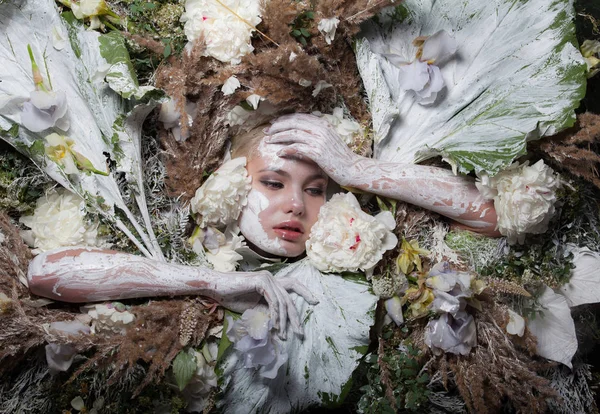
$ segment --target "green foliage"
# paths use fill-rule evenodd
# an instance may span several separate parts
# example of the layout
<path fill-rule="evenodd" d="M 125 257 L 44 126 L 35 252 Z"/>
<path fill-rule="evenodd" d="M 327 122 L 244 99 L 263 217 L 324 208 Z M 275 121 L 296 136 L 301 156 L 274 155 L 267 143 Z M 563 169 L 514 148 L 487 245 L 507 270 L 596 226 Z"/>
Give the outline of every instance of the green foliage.
<path fill-rule="evenodd" d="M 304 46 L 306 46 L 310 40 L 311 36 L 309 30 L 314 20 L 314 12 L 309 10 L 310 11 L 305 11 L 299 14 L 290 25 L 291 27 L 290 35 L 293 37 Z"/>
<path fill-rule="evenodd" d="M 178 353 L 173 363 L 173 371 L 175 379 L 180 391 L 184 389 L 187 385 L 193 376 L 197 368 L 197 364 L 194 355 L 188 350 L 183 350 Z"/>
<path fill-rule="evenodd" d="M 419 350 L 409 345 L 404 353 L 395 349 L 388 349 L 382 361 L 389 376 L 390 386 L 392 390 L 395 405 L 397 411 L 425 412 L 424 407 L 427 402 L 429 393 L 427 386 L 430 376 L 426 373 L 420 373 L 421 366 L 418 360 Z M 369 365 L 367 376 L 368 384 L 360 388 L 363 394 L 358 404 L 358 412 L 368 414 L 394 413 L 395 411 L 386 395 L 386 386 L 382 380 L 384 374 L 378 360 L 377 354 L 369 354 L 366 361 Z"/>

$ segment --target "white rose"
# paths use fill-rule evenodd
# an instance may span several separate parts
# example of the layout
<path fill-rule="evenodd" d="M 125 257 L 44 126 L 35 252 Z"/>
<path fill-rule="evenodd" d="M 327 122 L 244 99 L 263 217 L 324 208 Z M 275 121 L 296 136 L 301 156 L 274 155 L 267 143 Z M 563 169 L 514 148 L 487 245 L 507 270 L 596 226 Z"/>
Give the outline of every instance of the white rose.
<path fill-rule="evenodd" d="M 331 44 L 335 36 L 336 30 L 340 21 L 338 18 L 334 17 L 333 18 L 321 19 L 318 24 L 318 30 L 324 35 L 327 44 Z"/>
<path fill-rule="evenodd" d="M 260 1 L 256 0 L 241 1 L 237 0 L 223 0 L 219 3 L 211 0 L 186 0 L 185 11 L 180 20 L 185 23 L 184 30 L 190 44 L 201 38 L 205 41 L 206 45 L 203 55 L 212 57 L 224 63 L 239 64 L 242 56 L 254 51 L 250 39 L 255 27 L 261 22 L 260 13 Z"/>
<path fill-rule="evenodd" d="M 64 189 L 51 191 L 37 200 L 37 205 L 32 216 L 21 217 L 19 221 L 31 229 L 24 232 L 24 239 L 34 248 L 33 253 L 35 254 L 61 247 L 82 245 L 93 246 L 98 245 L 97 236 L 97 223 L 88 223 L 85 219 L 85 204 L 82 198 Z"/>
<path fill-rule="evenodd" d="M 540 234 L 546 231 L 550 220 L 555 212 L 556 190 L 562 186 L 562 182 L 559 176 L 541 160 L 529 167 L 527 162 L 521 165 L 515 163 L 505 170 L 492 177 L 483 174 L 476 186 L 485 198 L 493 198 L 498 220 L 498 231 L 507 237 L 509 243 L 523 243 L 527 233 L 534 234 Z"/>
<path fill-rule="evenodd" d="M 397 243 L 397 238 L 392 232 L 395 226 L 395 222 L 390 212 L 383 212 L 375 217 L 369 215 L 362 211 L 356 198 L 352 193 L 334 195 L 320 210 L 318 220 L 312 228 L 309 240 L 306 243 L 307 255 L 313 264 L 321 271 L 330 272 L 355 271 L 361 269 L 368 273 L 382 257 L 384 252 L 394 247 Z"/>
<path fill-rule="evenodd" d="M 245 167 L 246 163 L 246 157 L 238 157 L 225 163 L 207 179 L 205 183 L 197 190 L 194 197 L 191 201 L 192 212 L 198 214 L 198 224 L 203 228 L 209 224 L 216 225 L 222 224 L 226 225 L 238 219 L 239 214 L 247 202 L 247 196 L 251 186 L 251 179 L 248 175 Z"/>

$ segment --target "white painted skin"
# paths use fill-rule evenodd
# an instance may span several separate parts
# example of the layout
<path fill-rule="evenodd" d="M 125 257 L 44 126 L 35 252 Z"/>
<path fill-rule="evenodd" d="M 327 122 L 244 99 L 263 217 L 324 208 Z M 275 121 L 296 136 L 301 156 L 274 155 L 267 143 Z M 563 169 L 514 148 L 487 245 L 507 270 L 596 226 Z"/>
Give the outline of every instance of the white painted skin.
<path fill-rule="evenodd" d="M 285 280 L 275 280 L 269 272 L 219 272 L 203 267 L 186 266 L 161 262 L 143 257 L 114 251 L 82 247 L 71 247 L 45 252 L 35 257 L 30 264 L 28 272 L 29 289 L 35 294 L 63 302 L 86 302 L 144 297 L 187 295 L 202 295 L 213 299 L 229 309 L 240 312 L 255 306 L 264 297 L 268 305 L 276 327 L 281 327 L 280 334 L 284 337 L 288 319 L 293 330 L 301 336 L 302 330 L 297 311 L 287 291 L 292 291 L 302 296 L 311 304 L 317 303 L 313 296 L 307 288 L 299 283 Z"/>
<path fill-rule="evenodd" d="M 445 216 L 476 232 L 492 236 L 499 236 L 496 227 L 497 218 L 492 200 L 485 200 L 476 188 L 472 179 L 468 177 L 456 176 L 449 170 L 433 167 L 380 161 L 376 159 L 362 157 L 352 152 L 326 120 L 308 114 L 293 114 L 278 118 L 265 132 L 268 136 L 264 142 L 277 148 L 280 156 L 311 160 L 318 164 L 329 176 L 340 185 L 353 187 L 368 192 L 420 206 Z"/>
<path fill-rule="evenodd" d="M 270 239 L 264 229 L 260 219 L 259 214 L 269 206 L 269 200 L 265 195 L 255 188 L 248 193 L 248 201 L 241 214 L 238 222 L 241 232 L 247 240 L 264 252 L 281 256 L 286 256 L 287 252 L 278 238 Z"/>

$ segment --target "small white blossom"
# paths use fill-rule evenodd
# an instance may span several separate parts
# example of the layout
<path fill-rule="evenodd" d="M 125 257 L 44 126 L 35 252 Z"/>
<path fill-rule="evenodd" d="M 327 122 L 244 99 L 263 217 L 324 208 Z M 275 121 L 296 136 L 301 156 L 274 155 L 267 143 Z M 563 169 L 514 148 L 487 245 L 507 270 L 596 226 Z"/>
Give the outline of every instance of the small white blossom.
<path fill-rule="evenodd" d="M 21 122 L 23 126 L 33 132 L 40 132 L 49 128 L 56 127 L 64 131 L 69 129 L 70 123 L 66 115 L 67 111 L 67 103 L 64 91 L 49 91 L 35 90 L 30 93 L 30 100 L 23 103 L 21 115 Z"/>
<path fill-rule="evenodd" d="M 23 232 L 26 240 L 34 247 L 33 253 L 35 254 L 61 247 L 72 246 L 94 246 L 98 244 L 97 238 L 97 223 L 87 223 L 85 216 L 85 202 L 81 197 L 64 189 L 50 191 L 38 199 L 33 216 L 22 216 L 19 221 L 31 229 Z"/>
<path fill-rule="evenodd" d="M 557 199 L 556 192 L 562 185 L 560 177 L 541 160 L 529 167 L 528 162 L 521 165 L 517 162 L 505 170 L 492 177 L 482 173 L 476 186 L 484 197 L 493 200 L 498 219 L 497 227 L 501 234 L 505 235 L 510 243 L 523 243 L 526 234 L 540 234 L 546 232 L 550 220 L 554 214 Z"/>
<path fill-rule="evenodd" d="M 515 335 L 522 337 L 525 331 L 525 321 L 523 317 L 510 309 L 508 309 L 509 321 L 506 329 L 508 334 Z"/>
<path fill-rule="evenodd" d="M 215 270 L 222 272 L 231 272 L 236 270 L 238 262 L 243 258 L 241 254 L 237 253 L 236 250 L 244 247 L 244 237 L 236 234 L 236 232 L 228 230 L 225 242 L 216 249 L 208 249 L 205 254 L 206 258 L 212 265 Z"/>
<path fill-rule="evenodd" d="M 255 49 L 251 44 L 251 37 L 255 27 L 261 22 L 260 14 L 261 8 L 259 0 L 247 0 L 242 2 L 238 0 L 222 0 L 218 2 L 210 0 L 186 0 L 185 5 L 185 10 L 180 21 L 185 22 L 184 30 L 190 45 L 199 39 L 203 40 L 206 45 L 202 56 L 210 56 L 224 63 L 237 64 L 241 62 L 241 58 Z"/>
<path fill-rule="evenodd" d="M 301 80 L 300 78 L 299 82 L 298 82 L 300 86 L 307 87 L 312 85 L 312 82 L 303 78 Z"/>
<path fill-rule="evenodd" d="M 320 20 L 318 24 L 318 29 L 325 37 L 326 43 L 329 44 L 334 40 L 336 30 L 340 21 L 338 18 L 335 17 L 331 18 L 325 18 Z"/>
<path fill-rule="evenodd" d="M 397 326 L 401 326 L 404 322 L 404 318 L 403 317 L 401 299 L 397 296 L 387 299 L 384 304 L 387 314 L 394 322 Z"/>
<path fill-rule="evenodd" d="M 328 88 L 333 87 L 333 85 L 326 82 L 322 80 L 319 80 L 314 89 L 312 93 L 312 96 L 315 97 L 321 92 L 321 90 Z"/>
<path fill-rule="evenodd" d="M 180 124 L 181 115 L 177 107 L 177 101 L 170 98 L 161 104 L 158 120 L 163 124 L 164 128 L 171 131 L 176 141 L 181 142 L 189 138 L 189 127 L 191 127 L 193 123 L 193 117 L 189 114 L 194 114 L 196 109 L 196 103 L 188 102 L 185 106 L 188 127 L 185 134 L 182 134 L 181 123 Z"/>
<path fill-rule="evenodd" d="M 262 100 L 261 96 L 256 94 L 253 94 L 246 98 L 246 102 L 249 104 L 256 110 L 258 107 L 260 100 Z"/>
<path fill-rule="evenodd" d="M 251 186 L 251 179 L 248 175 L 245 167 L 246 163 L 246 157 L 238 157 L 226 162 L 216 171 L 211 175 L 201 187 L 197 189 L 195 195 L 191 201 L 191 206 L 192 212 L 198 214 L 197 222 L 203 228 L 210 224 L 215 225 L 221 224 L 226 225 L 236 221 L 242 209 L 247 204 L 247 196 Z"/>
<path fill-rule="evenodd" d="M 234 349 L 242 354 L 245 368 L 251 368 L 258 369 L 261 376 L 265 378 L 272 379 L 276 377 L 280 367 L 287 361 L 287 353 L 282 345 L 275 336 L 273 332 L 273 321 L 271 320 L 267 309 L 263 308 L 247 309 L 237 321 L 228 316 L 228 326 L 226 334 L 228 338 L 234 345 Z"/>
<path fill-rule="evenodd" d="M 221 90 L 225 96 L 227 96 L 233 94 L 237 88 L 239 88 L 241 85 L 239 81 L 235 76 L 231 76 L 226 80 L 221 89 Z"/>
<path fill-rule="evenodd" d="M 88 305 L 82 308 L 92 319 L 92 323 L 91 330 L 92 334 L 119 334 L 124 335 L 126 332 L 127 326 L 135 320 L 135 315 L 128 311 L 126 309 L 125 305 L 117 302 L 113 303 Z"/>
<path fill-rule="evenodd" d="M 293 62 L 296 59 L 298 55 L 296 54 L 297 53 L 291 52 L 289 56 L 289 62 Z"/>
<path fill-rule="evenodd" d="M 72 148 L 76 144 L 68 137 L 53 133 L 45 137 L 45 155 L 63 168 L 66 174 L 74 174 L 78 173 L 78 170 Z"/>
<path fill-rule="evenodd" d="M 344 111 L 342 107 L 336 107 L 331 115 L 329 114 L 323 114 L 319 112 L 313 112 L 313 114 L 321 117 L 327 120 L 335 129 L 338 134 L 347 145 L 353 144 L 357 135 L 363 135 L 364 131 L 360 124 L 353 119 L 345 118 L 344 115 Z"/>
<path fill-rule="evenodd" d="M 309 239 L 306 243 L 307 256 L 317 269 L 326 272 L 356 271 L 361 269 L 369 273 L 382 257 L 384 252 L 394 247 L 397 243 L 397 238 L 392 232 L 395 226 L 395 222 L 390 212 L 383 212 L 375 217 L 369 215 L 362 211 L 356 197 L 351 193 L 333 195 L 331 200 L 322 207 L 319 213 L 318 221 L 313 225 Z"/>

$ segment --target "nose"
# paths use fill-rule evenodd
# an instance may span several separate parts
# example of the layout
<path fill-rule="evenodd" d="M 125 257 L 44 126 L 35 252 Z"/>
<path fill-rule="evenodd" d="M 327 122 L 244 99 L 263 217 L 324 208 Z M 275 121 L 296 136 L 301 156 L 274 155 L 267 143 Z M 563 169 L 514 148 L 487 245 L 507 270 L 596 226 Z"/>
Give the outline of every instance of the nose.
<path fill-rule="evenodd" d="M 305 212 L 305 206 L 302 197 L 298 197 L 294 196 L 292 198 L 291 196 L 289 203 L 286 213 L 291 213 L 295 216 L 302 216 Z"/>

